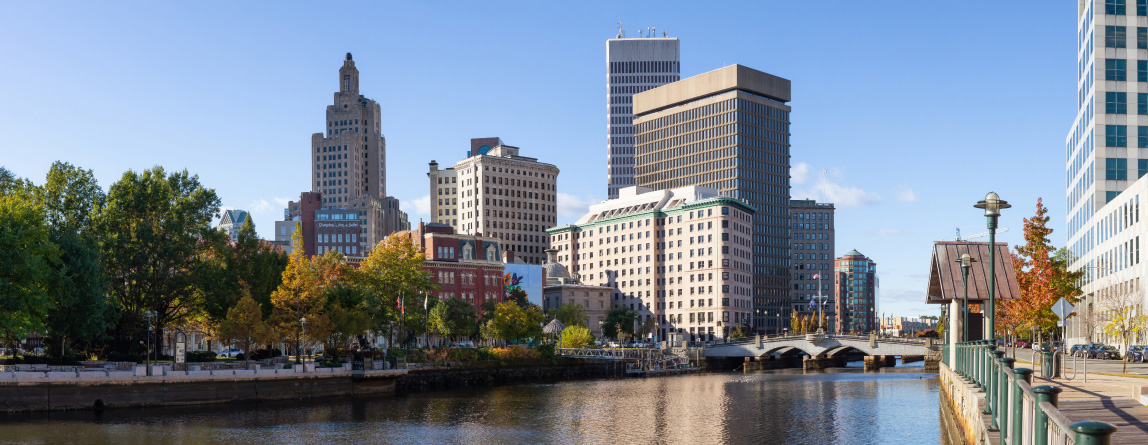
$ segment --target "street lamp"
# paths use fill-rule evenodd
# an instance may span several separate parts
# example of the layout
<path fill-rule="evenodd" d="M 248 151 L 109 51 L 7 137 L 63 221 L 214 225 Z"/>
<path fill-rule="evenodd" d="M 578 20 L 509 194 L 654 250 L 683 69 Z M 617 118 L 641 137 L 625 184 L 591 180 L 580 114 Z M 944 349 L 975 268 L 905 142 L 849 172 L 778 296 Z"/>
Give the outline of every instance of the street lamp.
<path fill-rule="evenodd" d="M 989 319 L 988 338 L 995 346 L 995 292 L 996 288 L 995 279 L 995 236 L 1000 210 L 1010 208 L 1010 204 L 1003 200 L 994 192 L 989 192 L 984 200 L 978 202 L 974 207 L 984 209 L 990 235 L 989 244 L 990 261 L 989 270 L 989 298 L 988 315 Z"/>
<path fill-rule="evenodd" d="M 153 319 L 156 315 L 156 311 L 145 311 L 148 325 L 148 333 L 147 352 L 145 360 L 147 368 L 147 375 L 152 375 L 151 366 L 151 361 L 152 339 L 154 330 L 153 325 Z"/>
<path fill-rule="evenodd" d="M 968 336 L 967 326 L 968 318 L 968 277 L 971 264 L 977 260 L 971 257 L 968 253 L 964 253 L 956 262 L 959 263 L 962 271 L 964 291 L 962 306 L 962 334 L 961 341 L 968 341 Z"/>
<path fill-rule="evenodd" d="M 304 357 L 301 361 L 301 363 L 305 364 L 304 348 L 306 338 L 305 335 L 305 328 L 306 318 L 304 317 L 300 319 L 301 325 L 302 336 L 302 340 L 300 344 L 300 348 L 299 355 Z"/>

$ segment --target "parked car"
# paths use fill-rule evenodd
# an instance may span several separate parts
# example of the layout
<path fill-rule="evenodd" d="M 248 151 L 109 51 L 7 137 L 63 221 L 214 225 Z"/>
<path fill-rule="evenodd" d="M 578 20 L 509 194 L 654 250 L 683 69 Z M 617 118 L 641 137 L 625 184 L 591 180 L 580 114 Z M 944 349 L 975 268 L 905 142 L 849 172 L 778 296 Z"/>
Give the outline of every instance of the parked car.
<path fill-rule="evenodd" d="M 1084 356 L 1087 358 L 1101 358 L 1104 354 L 1104 350 L 1105 346 L 1099 343 L 1090 343 L 1084 347 Z"/>
<path fill-rule="evenodd" d="M 1134 345 L 1130 346 L 1126 354 L 1129 361 L 1145 362 L 1145 353 L 1144 346 Z"/>
<path fill-rule="evenodd" d="M 1018 339 L 1014 342 L 1015 347 L 1022 348 L 1031 348 L 1032 342 L 1026 339 Z"/>
<path fill-rule="evenodd" d="M 1067 355 L 1075 357 L 1082 356 L 1082 352 L 1085 346 L 1079 344 L 1071 346 L 1070 350 L 1069 350 Z"/>
<path fill-rule="evenodd" d="M 646 348 L 650 347 L 650 345 L 643 341 L 638 340 L 640 341 L 636 341 L 631 344 L 631 347 L 640 348 Z"/>
<path fill-rule="evenodd" d="M 241 349 L 232 347 L 224 350 L 218 353 L 217 356 L 228 357 L 234 357 L 240 354 L 243 354 L 243 351 Z"/>
<path fill-rule="evenodd" d="M 451 344 L 452 347 L 475 347 L 475 344 L 471 341 L 459 341 Z"/>

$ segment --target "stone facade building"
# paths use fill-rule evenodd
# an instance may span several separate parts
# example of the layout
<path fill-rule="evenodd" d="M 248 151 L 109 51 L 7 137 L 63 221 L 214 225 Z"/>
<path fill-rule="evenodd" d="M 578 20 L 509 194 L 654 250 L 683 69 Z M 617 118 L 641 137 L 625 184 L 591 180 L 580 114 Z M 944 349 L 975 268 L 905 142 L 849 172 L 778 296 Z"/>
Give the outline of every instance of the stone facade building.
<path fill-rule="evenodd" d="M 572 277 L 567 268 L 557 260 L 557 249 L 547 249 L 547 263 L 543 265 L 546 281 L 544 289 L 543 310 L 547 315 L 560 306 L 570 303 L 582 306 L 586 316 L 588 327 L 592 334 L 598 338 L 602 338 L 602 324 L 605 319 L 607 311 L 612 307 L 611 298 L 615 289 L 603 286 L 594 286 L 578 284 Z"/>
<path fill-rule="evenodd" d="M 355 251 L 364 256 L 379 242 L 392 232 L 411 229 L 407 215 L 401 211 L 398 200 L 386 195 L 386 141 L 381 129 L 381 111 L 378 103 L 359 94 L 359 73 L 351 56 L 348 52 L 339 73 L 339 89 L 334 95 L 333 104 L 326 107 L 326 131 L 312 135 L 311 151 L 312 173 L 312 192 L 320 195 L 322 207 L 352 209 L 357 213 L 361 224 Z"/>
<path fill-rule="evenodd" d="M 535 158 L 520 156 L 518 147 L 498 145 L 485 150 L 471 150 L 471 156 L 459 162 L 452 168 L 440 170 L 437 163 L 432 160 L 428 174 L 431 196 L 431 215 L 436 221 L 453 226 L 457 233 L 482 234 L 501 240 L 503 249 L 515 253 L 515 257 L 527 264 L 541 265 L 544 261 L 544 250 L 550 246 L 546 230 L 556 225 L 556 189 L 559 170 L 555 165 L 540 162 Z M 497 140 L 497 138 L 482 138 L 482 140 Z"/>
<path fill-rule="evenodd" d="M 819 203 L 814 200 L 790 200 L 790 224 L 792 240 L 793 288 L 792 308 L 802 314 L 813 314 L 818 312 L 816 299 L 820 296 L 825 314 L 827 327 L 831 333 L 836 317 L 834 311 L 834 284 L 835 236 L 834 205 L 830 203 Z"/>
<path fill-rule="evenodd" d="M 694 185 L 712 187 L 726 196 L 744 201 L 755 209 L 753 228 L 753 252 L 754 326 L 758 332 L 776 332 L 788 324 L 792 293 L 789 208 L 790 194 L 790 106 L 790 80 L 738 65 L 732 65 L 633 95 L 634 124 L 636 135 L 636 181 L 638 186 L 662 190 Z"/>
<path fill-rule="evenodd" d="M 752 310 L 752 229 L 754 209 L 740 200 L 721 196 L 716 189 L 694 186 L 658 191 L 637 187 L 621 189 L 619 197 L 590 207 L 590 211 L 575 223 L 550 229 L 551 245 L 557 252 L 557 262 L 567 268 L 576 280 L 584 285 L 613 288 L 611 305 L 628 307 L 638 312 L 638 325 L 652 318 L 657 322 L 656 340 L 666 339 L 668 333 L 678 333 L 688 340 L 724 339 L 731 328 L 739 326 L 750 327 Z"/>

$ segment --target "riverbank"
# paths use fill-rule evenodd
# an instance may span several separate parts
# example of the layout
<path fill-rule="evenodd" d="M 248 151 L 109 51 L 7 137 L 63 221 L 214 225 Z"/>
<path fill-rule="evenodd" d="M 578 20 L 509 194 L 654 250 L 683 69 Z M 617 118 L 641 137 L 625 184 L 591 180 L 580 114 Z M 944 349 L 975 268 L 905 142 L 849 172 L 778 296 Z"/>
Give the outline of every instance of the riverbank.
<path fill-rule="evenodd" d="M 563 365 L 513 367 L 483 368 L 440 368 L 412 369 L 398 380 L 396 390 L 398 394 L 465 388 L 488 387 L 520 383 L 550 383 L 562 381 L 621 377 L 625 376 L 624 367 L 605 363 L 575 363 Z"/>
<path fill-rule="evenodd" d="M 137 407 L 160 407 L 257 401 L 285 400 L 375 394 L 394 394 L 398 380 L 407 370 L 352 371 L 348 368 L 317 368 L 300 365 L 289 369 L 222 370 L 204 371 L 165 371 L 161 368 L 149 376 L 133 371 L 57 372 L 41 372 L 27 371 L 0 373 L 0 410 L 11 412 L 73 410 Z"/>

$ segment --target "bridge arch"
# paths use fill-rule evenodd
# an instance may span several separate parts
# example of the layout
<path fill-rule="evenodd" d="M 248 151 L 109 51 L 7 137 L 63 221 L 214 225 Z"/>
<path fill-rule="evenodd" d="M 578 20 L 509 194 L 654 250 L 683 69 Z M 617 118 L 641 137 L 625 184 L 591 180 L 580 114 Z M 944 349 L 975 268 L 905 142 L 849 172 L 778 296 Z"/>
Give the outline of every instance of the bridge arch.
<path fill-rule="evenodd" d="M 840 345 L 840 346 L 827 350 L 822 353 L 823 358 L 830 358 L 846 354 L 853 351 L 859 352 L 867 356 L 871 356 L 872 354 L 864 349 L 848 345 Z"/>
<path fill-rule="evenodd" d="M 789 345 L 779 345 L 775 347 L 766 349 L 758 356 L 762 357 L 771 356 L 777 352 L 780 356 L 790 356 L 802 354 L 811 356 L 812 357 L 816 355 L 807 351 L 799 346 Z"/>

